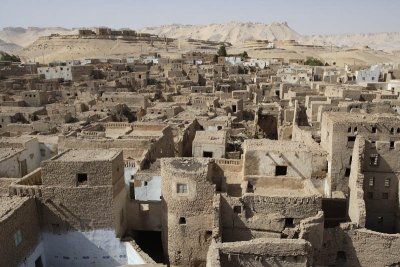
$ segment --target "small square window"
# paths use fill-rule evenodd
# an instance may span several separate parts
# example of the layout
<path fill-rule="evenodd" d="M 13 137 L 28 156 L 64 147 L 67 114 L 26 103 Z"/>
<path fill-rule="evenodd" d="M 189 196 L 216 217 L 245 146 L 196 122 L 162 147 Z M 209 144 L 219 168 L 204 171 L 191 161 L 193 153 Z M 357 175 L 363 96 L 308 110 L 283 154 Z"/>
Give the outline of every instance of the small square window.
<path fill-rule="evenodd" d="M 390 178 L 386 178 L 385 181 L 384 186 L 386 187 L 390 187 L 391 178 L 390 180 Z"/>
<path fill-rule="evenodd" d="M 144 181 L 144 186 L 148 186 L 148 182 L 146 181 Z"/>
<path fill-rule="evenodd" d="M 395 147 L 395 142 L 394 141 L 390 141 L 390 149 L 394 149 Z"/>
<path fill-rule="evenodd" d="M 177 186 L 177 193 L 180 194 L 187 194 L 188 192 L 188 188 L 187 184 L 182 184 L 178 183 Z"/>
<path fill-rule="evenodd" d="M 212 237 L 212 231 L 205 231 L 205 239 L 208 240 Z"/>
<path fill-rule="evenodd" d="M 355 136 L 348 136 L 348 142 L 353 142 L 357 139 L 356 138 Z"/>
<path fill-rule="evenodd" d="M 382 199 L 388 199 L 389 197 L 389 193 L 385 193 L 387 192 L 383 193 L 382 194 Z"/>
<path fill-rule="evenodd" d="M 375 177 L 370 177 L 369 180 L 369 186 L 373 187 L 375 183 Z"/>
<path fill-rule="evenodd" d="M 86 185 L 87 183 L 87 174 L 85 173 L 79 173 L 75 176 L 77 176 L 77 184 L 78 186 L 82 185 Z"/>
<path fill-rule="evenodd" d="M 287 175 L 287 166 L 276 166 L 275 169 L 275 176 L 283 176 Z"/>
<path fill-rule="evenodd" d="M 213 156 L 213 152 L 205 151 L 203 151 L 203 157 L 208 158 L 212 158 Z"/>
<path fill-rule="evenodd" d="M 377 127 L 375 126 L 373 126 L 371 131 L 373 132 L 371 133 L 377 133 Z"/>
<path fill-rule="evenodd" d="M 179 224 L 182 225 L 186 225 L 186 221 L 185 217 L 180 217 L 179 220 Z"/>
<path fill-rule="evenodd" d="M 149 211 L 149 204 L 140 204 L 140 211 Z"/>
<path fill-rule="evenodd" d="M 233 208 L 234 212 L 234 213 L 239 214 L 242 212 L 242 207 L 240 206 L 234 206 L 234 210 Z"/>
<path fill-rule="evenodd" d="M 294 225 L 294 219 L 292 218 L 285 218 L 285 227 L 293 227 Z"/>
<path fill-rule="evenodd" d="M 346 168 L 345 171 L 345 177 L 349 177 L 351 172 L 351 169 L 350 168 Z"/>
<path fill-rule="evenodd" d="M 379 164 L 379 154 L 371 154 L 370 157 L 370 164 L 368 165 L 373 166 L 378 166 Z"/>

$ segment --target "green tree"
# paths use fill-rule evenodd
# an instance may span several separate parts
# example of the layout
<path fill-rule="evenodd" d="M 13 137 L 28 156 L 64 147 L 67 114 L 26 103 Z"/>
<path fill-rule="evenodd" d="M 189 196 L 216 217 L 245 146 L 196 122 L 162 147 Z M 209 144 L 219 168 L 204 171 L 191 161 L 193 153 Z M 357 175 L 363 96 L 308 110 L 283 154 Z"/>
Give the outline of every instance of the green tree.
<path fill-rule="evenodd" d="M 20 58 L 19 57 L 15 55 L 11 55 L 7 53 L 3 52 L 0 52 L 0 61 L 8 61 L 17 62 L 21 62 Z"/>
<path fill-rule="evenodd" d="M 324 66 L 324 63 L 320 60 L 312 57 L 308 57 L 306 61 L 304 63 L 305 65 L 314 66 Z"/>
<path fill-rule="evenodd" d="M 227 55 L 227 53 L 225 45 L 221 45 L 223 46 L 220 46 L 217 52 L 217 55 L 221 57 L 226 57 Z"/>

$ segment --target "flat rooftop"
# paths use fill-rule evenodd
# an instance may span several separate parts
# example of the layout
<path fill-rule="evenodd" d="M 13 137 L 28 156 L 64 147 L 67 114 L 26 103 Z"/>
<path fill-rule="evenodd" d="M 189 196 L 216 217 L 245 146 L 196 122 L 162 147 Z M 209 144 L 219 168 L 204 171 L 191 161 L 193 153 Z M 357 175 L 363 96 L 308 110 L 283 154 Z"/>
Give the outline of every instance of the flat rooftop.
<path fill-rule="evenodd" d="M 400 116 L 397 115 L 393 113 L 387 113 L 371 114 L 359 113 L 337 112 L 327 112 L 322 116 L 326 116 L 327 119 L 335 123 L 361 122 L 369 123 L 373 123 L 386 122 L 391 121 L 396 123 L 400 123 Z"/>
<path fill-rule="evenodd" d="M 216 144 L 225 145 L 226 139 L 226 131 L 197 131 L 195 136 L 194 143 L 199 143 Z"/>
<path fill-rule="evenodd" d="M 203 170 L 204 170 L 208 169 L 208 165 L 211 161 L 207 158 L 165 158 L 161 159 L 161 164 L 163 164 L 176 171 L 187 173 L 199 173 Z"/>
<path fill-rule="evenodd" d="M 26 197 L 0 197 L 0 221 L 1 221 L 9 216 L 19 207 L 26 201 L 30 198 Z"/>
<path fill-rule="evenodd" d="M 25 149 L 23 148 L 17 148 L 5 147 L 0 149 L 0 161 L 4 160 L 10 157 L 23 151 Z"/>
<path fill-rule="evenodd" d="M 236 116 L 220 115 L 214 118 L 210 119 L 210 121 L 215 122 L 221 122 L 221 121 L 225 122 L 231 120 L 232 122 L 237 120 L 237 117 Z"/>
<path fill-rule="evenodd" d="M 0 143 L 5 144 L 21 144 L 21 146 L 27 142 L 35 138 L 36 138 L 36 136 L 32 136 L 24 135 L 23 136 L 13 137 L 0 137 Z"/>
<path fill-rule="evenodd" d="M 120 152 L 119 150 L 98 149 L 96 150 L 69 150 L 53 158 L 52 161 L 74 162 L 81 162 L 102 161 L 107 161 L 111 160 L 117 156 Z"/>
<path fill-rule="evenodd" d="M 265 177 L 257 180 L 254 190 L 254 194 L 258 195 L 278 197 L 306 197 L 316 195 L 320 195 L 310 181 L 306 180 L 302 180 L 298 178 L 271 178 Z M 252 178 L 251 177 L 246 178 Z"/>
<path fill-rule="evenodd" d="M 44 110 L 44 107 L 29 107 L 11 106 L 0 106 L 0 113 L 34 113 L 39 111 Z"/>
<path fill-rule="evenodd" d="M 257 139 L 246 139 L 243 145 L 244 151 L 262 151 L 269 152 L 267 151 L 284 152 L 291 152 L 296 151 L 301 152 L 322 151 L 318 144 L 305 144 L 301 142 L 292 141 L 288 140 L 279 140 Z"/>
<path fill-rule="evenodd" d="M 59 136 L 55 134 L 53 135 L 31 135 L 21 136 L 22 138 L 26 137 L 27 138 L 36 138 L 39 142 L 43 143 L 52 144 L 58 144 L 58 142 Z"/>
<path fill-rule="evenodd" d="M 143 137 L 141 136 L 146 137 L 151 136 L 155 137 L 159 137 L 163 135 L 163 132 L 160 130 L 134 130 L 129 133 L 130 134 L 124 135 L 126 136 Z"/>

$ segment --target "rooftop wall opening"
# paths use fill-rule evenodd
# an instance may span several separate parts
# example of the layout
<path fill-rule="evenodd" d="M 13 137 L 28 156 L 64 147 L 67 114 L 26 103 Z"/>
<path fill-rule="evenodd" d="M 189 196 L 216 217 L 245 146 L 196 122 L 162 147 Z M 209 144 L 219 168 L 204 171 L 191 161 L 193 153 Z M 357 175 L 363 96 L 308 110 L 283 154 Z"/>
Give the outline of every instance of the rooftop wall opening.
<path fill-rule="evenodd" d="M 76 175 L 77 179 L 77 186 L 79 186 L 86 185 L 88 180 L 87 173 L 79 173 Z"/>
<path fill-rule="evenodd" d="M 275 176 L 286 176 L 287 174 L 287 166 L 276 166 L 275 169 Z"/>

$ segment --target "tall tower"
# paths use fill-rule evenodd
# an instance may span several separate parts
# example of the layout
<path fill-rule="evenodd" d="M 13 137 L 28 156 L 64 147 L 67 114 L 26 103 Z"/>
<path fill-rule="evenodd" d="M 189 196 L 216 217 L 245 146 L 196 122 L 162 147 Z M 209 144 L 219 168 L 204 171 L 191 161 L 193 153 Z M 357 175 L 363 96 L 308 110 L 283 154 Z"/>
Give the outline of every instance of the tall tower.
<path fill-rule="evenodd" d="M 201 262 L 205 264 L 208 248 L 211 242 L 213 223 L 213 211 L 212 207 L 215 188 L 212 182 L 212 164 L 209 159 L 201 158 L 164 158 L 161 162 L 162 190 L 162 238 L 165 256 L 169 263 L 174 266 L 198 266 Z"/>

